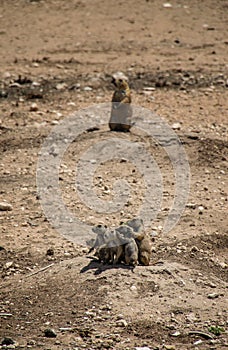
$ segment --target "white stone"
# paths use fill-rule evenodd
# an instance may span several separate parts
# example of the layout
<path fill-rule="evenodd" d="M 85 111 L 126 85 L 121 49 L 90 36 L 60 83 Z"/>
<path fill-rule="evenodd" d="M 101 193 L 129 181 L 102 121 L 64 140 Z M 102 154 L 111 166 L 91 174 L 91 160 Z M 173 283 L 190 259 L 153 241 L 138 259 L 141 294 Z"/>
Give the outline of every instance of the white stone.
<path fill-rule="evenodd" d="M 10 204 L 6 202 L 1 202 L 0 205 L 0 210 L 3 211 L 11 211 L 13 209 L 11 204 Z"/>

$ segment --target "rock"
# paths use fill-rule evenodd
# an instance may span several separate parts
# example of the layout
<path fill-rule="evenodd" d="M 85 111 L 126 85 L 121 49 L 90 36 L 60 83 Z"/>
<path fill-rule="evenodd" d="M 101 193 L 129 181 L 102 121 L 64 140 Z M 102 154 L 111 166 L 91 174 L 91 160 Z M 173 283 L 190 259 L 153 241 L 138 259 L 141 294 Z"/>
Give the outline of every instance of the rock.
<path fill-rule="evenodd" d="M 217 285 L 210 281 L 208 284 L 208 286 L 210 286 L 212 288 L 216 288 L 217 286 Z"/>
<path fill-rule="evenodd" d="M 164 345 L 164 349 L 169 350 L 174 350 L 177 348 L 173 345 Z"/>
<path fill-rule="evenodd" d="M 8 337 L 6 337 L 2 339 L 1 345 L 8 345 L 6 346 L 10 345 L 13 345 L 15 342 L 12 338 Z"/>
<path fill-rule="evenodd" d="M 53 256 L 54 254 L 54 249 L 52 248 L 48 248 L 50 249 L 47 249 L 46 255 L 49 256 Z"/>
<path fill-rule="evenodd" d="M 11 204 L 10 204 L 6 202 L 0 202 L 0 211 L 11 211 L 13 209 Z"/>
<path fill-rule="evenodd" d="M 219 266 L 220 266 L 225 269 L 226 267 L 227 269 L 228 265 L 224 262 L 219 262 Z"/>
<path fill-rule="evenodd" d="M 178 331 L 175 332 L 170 335 L 176 337 L 177 337 L 181 335 L 182 334 Z"/>
<path fill-rule="evenodd" d="M 34 81 L 32 82 L 32 86 L 36 87 L 42 85 L 38 82 Z"/>
<path fill-rule="evenodd" d="M 133 349 L 138 350 L 151 350 L 151 348 L 150 348 L 146 346 L 147 347 L 136 347 Z"/>
<path fill-rule="evenodd" d="M 53 120 L 52 122 L 51 120 L 51 125 L 58 125 L 59 123 L 59 121 L 57 120 Z"/>
<path fill-rule="evenodd" d="M 117 320 L 116 323 L 117 326 L 122 327 L 127 327 L 128 325 L 127 321 L 123 319 L 119 320 Z"/>
<path fill-rule="evenodd" d="M 191 252 L 193 252 L 194 253 L 199 251 L 198 247 L 194 246 L 191 247 Z"/>
<path fill-rule="evenodd" d="M 166 8 L 172 8 L 172 4 L 170 3 L 163 3 L 163 7 Z"/>
<path fill-rule="evenodd" d="M 34 346 L 36 345 L 36 341 L 32 339 L 31 339 L 27 341 L 27 345 Z"/>
<path fill-rule="evenodd" d="M 191 209 L 195 209 L 197 205 L 194 203 L 187 203 L 186 207 Z"/>
<path fill-rule="evenodd" d="M 131 291 L 137 291 L 137 287 L 134 285 L 133 284 L 130 288 Z"/>
<path fill-rule="evenodd" d="M 215 299 L 219 297 L 219 294 L 217 293 L 211 293 L 207 295 L 207 298 L 210 299 Z"/>
<path fill-rule="evenodd" d="M 199 345 L 203 343 L 204 342 L 200 339 L 196 341 L 195 340 L 194 345 Z"/>
<path fill-rule="evenodd" d="M 5 267 L 7 269 L 9 269 L 13 264 L 13 263 L 11 260 L 10 262 L 6 262 Z"/>
<path fill-rule="evenodd" d="M 151 231 L 153 232 L 150 232 L 150 236 L 151 238 L 159 236 L 157 235 L 159 234 L 155 231 Z"/>
<path fill-rule="evenodd" d="M 191 313 L 186 315 L 186 319 L 188 322 L 192 322 L 191 323 L 196 321 L 197 319 L 194 313 L 193 312 Z"/>
<path fill-rule="evenodd" d="M 147 96 L 150 96 L 152 93 L 152 91 L 144 90 L 142 93 Z"/>
<path fill-rule="evenodd" d="M 203 206 L 199 206 L 198 208 L 199 214 L 202 214 L 204 210 L 204 207 Z"/>
<path fill-rule="evenodd" d="M 83 90 L 86 91 L 92 91 L 93 90 L 92 87 L 88 86 L 85 86 Z"/>
<path fill-rule="evenodd" d="M 144 87 L 143 90 L 146 91 L 155 91 L 156 90 L 155 87 Z"/>
<path fill-rule="evenodd" d="M 30 107 L 30 111 L 38 111 L 38 105 L 36 103 L 32 103 Z"/>
<path fill-rule="evenodd" d="M 181 125 L 178 121 L 177 123 L 173 123 L 171 127 L 172 127 L 173 130 L 180 130 L 181 129 Z"/>
<path fill-rule="evenodd" d="M 45 329 L 44 332 L 44 336 L 49 338 L 53 338 L 57 337 L 57 335 L 55 331 L 53 329 L 49 328 L 47 329 Z"/>
<path fill-rule="evenodd" d="M 38 68 L 39 67 L 39 63 L 35 62 L 32 64 L 33 67 Z"/>
<path fill-rule="evenodd" d="M 65 90 L 63 89 L 67 88 L 67 84 L 65 83 L 60 83 L 56 85 L 56 89 L 59 90 Z"/>

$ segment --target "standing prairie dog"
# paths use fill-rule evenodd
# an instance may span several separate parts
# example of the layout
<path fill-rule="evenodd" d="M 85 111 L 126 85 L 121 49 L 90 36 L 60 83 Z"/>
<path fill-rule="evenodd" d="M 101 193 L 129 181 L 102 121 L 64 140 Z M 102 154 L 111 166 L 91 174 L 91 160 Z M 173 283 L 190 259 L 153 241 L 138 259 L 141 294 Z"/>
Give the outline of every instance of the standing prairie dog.
<path fill-rule="evenodd" d="M 109 122 L 109 127 L 111 131 L 117 131 L 128 132 L 132 126 L 131 118 L 133 113 L 131 105 L 131 92 L 128 84 L 125 78 L 114 78 L 113 76 L 112 82 L 115 87 L 115 91 L 112 98 L 112 102 L 111 115 Z"/>
<path fill-rule="evenodd" d="M 138 263 L 138 247 L 134 239 L 135 238 L 130 238 L 126 244 L 125 247 L 125 252 L 124 250 L 125 256 L 125 260 L 126 264 L 133 266 L 136 266 Z"/>
<path fill-rule="evenodd" d="M 149 265 L 152 251 L 151 252 L 152 246 L 152 245 L 151 241 L 149 237 L 145 235 L 143 239 L 142 240 L 138 240 L 136 239 L 137 244 L 139 252 L 138 256 L 139 260 L 140 263 L 146 266 L 148 266 Z"/>

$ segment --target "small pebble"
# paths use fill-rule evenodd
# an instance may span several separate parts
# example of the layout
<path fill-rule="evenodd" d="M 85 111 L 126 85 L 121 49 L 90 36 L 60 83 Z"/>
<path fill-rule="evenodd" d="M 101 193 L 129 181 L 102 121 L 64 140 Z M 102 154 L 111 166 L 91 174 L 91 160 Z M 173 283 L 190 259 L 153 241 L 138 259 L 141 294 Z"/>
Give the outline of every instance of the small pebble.
<path fill-rule="evenodd" d="M 67 84 L 65 83 L 60 83 L 56 85 L 56 89 L 59 90 L 65 90 L 63 89 L 67 88 Z"/>
<path fill-rule="evenodd" d="M 56 332 L 52 329 L 48 328 L 49 329 L 45 329 L 44 332 L 45 337 L 52 338 L 58 337 L 57 336 Z"/>
<path fill-rule="evenodd" d="M 53 256 L 54 254 L 54 249 L 53 248 L 49 248 L 46 253 L 47 256 Z"/>
<path fill-rule="evenodd" d="M 131 291 L 137 291 L 137 287 L 134 285 L 133 284 L 130 288 Z"/>
<path fill-rule="evenodd" d="M 193 252 L 194 253 L 199 251 L 198 247 L 194 246 L 191 247 L 191 252 Z"/>
<path fill-rule="evenodd" d="M 181 124 L 177 122 L 178 123 L 173 123 L 172 125 L 172 129 L 175 130 L 180 130 L 181 128 Z"/>
<path fill-rule="evenodd" d="M 87 86 L 86 87 L 85 86 L 83 90 L 86 91 L 92 91 L 93 89 L 91 87 Z"/>
<path fill-rule="evenodd" d="M 182 334 L 178 331 L 175 332 L 170 335 L 176 337 L 177 337 L 181 335 Z"/>
<path fill-rule="evenodd" d="M 198 208 L 199 214 L 202 214 L 204 210 L 204 207 L 203 206 L 199 206 Z"/>
<path fill-rule="evenodd" d="M 127 327 L 128 325 L 127 321 L 123 319 L 116 321 L 116 325 L 120 327 Z"/>
<path fill-rule="evenodd" d="M 39 66 L 40 65 L 36 62 L 35 61 L 32 65 L 33 67 L 38 68 Z"/>
<path fill-rule="evenodd" d="M 32 103 L 30 107 L 30 111 L 38 111 L 38 105 L 36 103 Z"/>
<path fill-rule="evenodd" d="M 12 260 L 11 262 L 6 262 L 5 267 L 7 269 L 9 269 L 13 264 Z"/>
<path fill-rule="evenodd" d="M 215 299 L 219 297 L 219 294 L 217 293 L 211 293 L 207 295 L 207 298 L 210 299 Z"/>
<path fill-rule="evenodd" d="M 172 4 L 170 3 L 163 3 L 163 7 L 166 8 L 172 8 Z"/>
<path fill-rule="evenodd" d="M 0 210 L 3 211 L 11 211 L 13 209 L 11 204 L 10 204 L 6 202 L 1 202 L 0 205 Z"/>

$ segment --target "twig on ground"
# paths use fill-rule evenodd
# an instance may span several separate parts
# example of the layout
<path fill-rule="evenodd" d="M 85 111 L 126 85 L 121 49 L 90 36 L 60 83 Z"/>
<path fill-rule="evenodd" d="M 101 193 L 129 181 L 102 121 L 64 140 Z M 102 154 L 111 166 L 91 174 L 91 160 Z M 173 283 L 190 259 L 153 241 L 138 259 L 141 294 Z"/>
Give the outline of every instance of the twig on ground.
<path fill-rule="evenodd" d="M 190 331 L 189 330 L 189 335 L 197 335 L 201 336 L 206 339 L 213 339 L 215 338 L 211 335 L 202 331 L 194 330 Z"/>
<path fill-rule="evenodd" d="M 39 273 L 46 270 L 54 265 L 54 263 L 51 264 L 46 266 L 34 272 L 33 272 L 26 276 L 27 277 L 25 278 L 30 277 Z"/>

